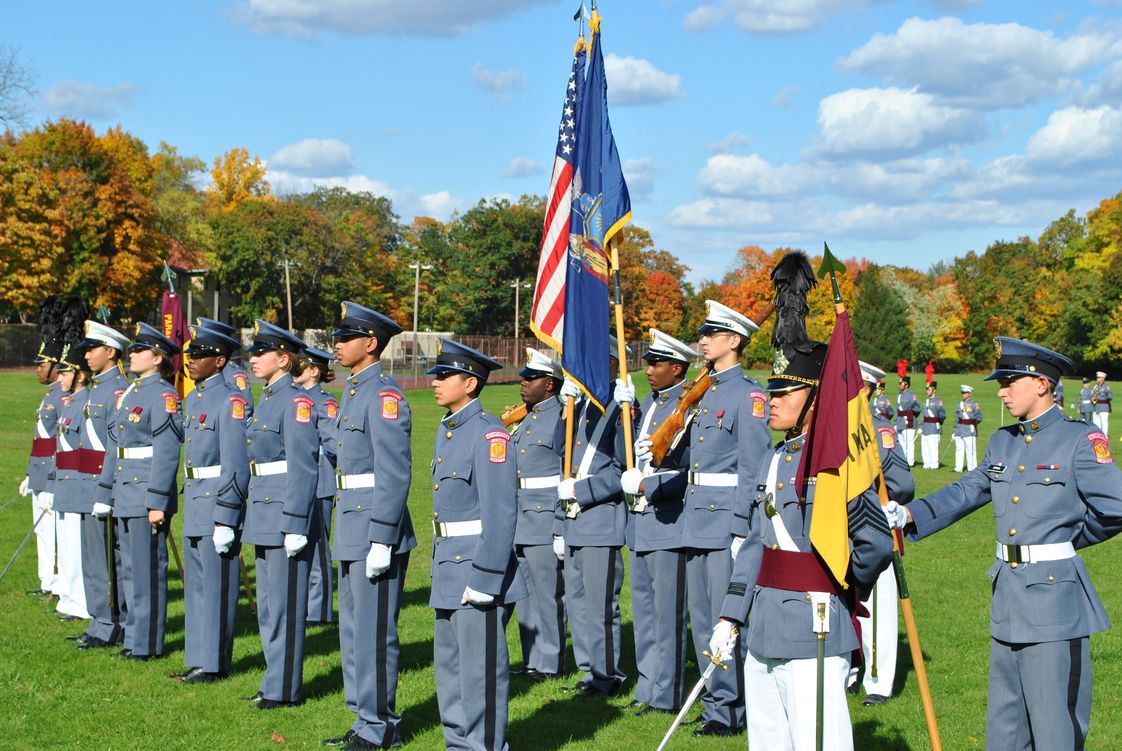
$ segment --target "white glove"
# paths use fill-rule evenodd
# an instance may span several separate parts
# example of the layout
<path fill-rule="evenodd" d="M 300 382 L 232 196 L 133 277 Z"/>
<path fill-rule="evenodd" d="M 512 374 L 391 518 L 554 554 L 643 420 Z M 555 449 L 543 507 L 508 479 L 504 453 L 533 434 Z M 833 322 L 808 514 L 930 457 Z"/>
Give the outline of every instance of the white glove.
<path fill-rule="evenodd" d="M 560 396 L 563 400 L 569 397 L 579 398 L 581 396 L 582 392 L 579 386 L 575 382 L 567 378 L 564 381 L 560 391 Z"/>
<path fill-rule="evenodd" d="M 623 472 L 621 476 L 621 485 L 624 493 L 634 496 L 639 495 L 640 491 L 640 486 L 644 478 L 642 471 L 636 468 L 632 468 Z"/>
<path fill-rule="evenodd" d="M 555 554 L 559 561 L 564 561 L 566 552 L 566 547 L 564 539 L 562 536 L 554 536 L 552 545 L 554 554 Z"/>
<path fill-rule="evenodd" d="M 733 654 L 737 638 L 737 633 L 734 622 L 719 619 L 713 630 L 709 644 L 709 654 L 715 659 L 721 662 L 727 661 Z"/>
<path fill-rule="evenodd" d="M 645 436 L 636 442 L 634 446 L 636 459 L 637 463 L 650 465 L 653 460 L 653 456 L 651 448 L 652 444 L 649 437 Z"/>
<path fill-rule="evenodd" d="M 489 594 L 477 591 L 469 586 L 465 588 L 461 602 L 462 605 L 470 605 L 482 607 L 492 605 L 495 600 L 494 596 Z"/>
<path fill-rule="evenodd" d="M 559 500 L 564 501 L 576 499 L 575 486 L 575 479 L 564 479 L 559 482 L 557 491 Z"/>
<path fill-rule="evenodd" d="M 745 537 L 734 536 L 730 546 L 731 555 L 733 560 L 735 561 L 741 547 L 745 541 Z"/>
<path fill-rule="evenodd" d="M 23 497 L 31 495 L 31 491 L 29 487 L 29 477 L 25 476 L 21 482 L 18 489 L 18 494 Z"/>
<path fill-rule="evenodd" d="M 235 532 L 233 528 L 224 525 L 216 524 L 214 530 L 212 537 L 214 547 L 217 554 L 224 555 L 230 551 L 235 538 Z"/>
<path fill-rule="evenodd" d="M 890 500 L 887 504 L 882 507 L 886 516 L 890 528 L 903 530 L 909 520 L 909 515 L 905 508 L 896 502 Z"/>
<path fill-rule="evenodd" d="M 107 517 L 111 514 L 113 509 L 110 505 L 99 502 L 94 502 L 92 509 L 92 514 L 99 519 Z"/>
<path fill-rule="evenodd" d="M 373 542 L 367 555 L 365 566 L 365 571 L 367 578 L 373 579 L 383 574 L 390 568 L 392 547 L 384 544 Z"/>
<path fill-rule="evenodd" d="M 621 405 L 629 404 L 635 401 L 635 391 L 634 387 L 630 382 L 630 376 L 627 382 L 620 378 L 615 379 L 615 386 L 613 394 L 614 400 Z"/>
<path fill-rule="evenodd" d="M 54 494 L 51 492 L 40 492 L 37 497 L 40 507 L 42 511 L 51 511 L 53 508 L 53 504 Z"/>
<path fill-rule="evenodd" d="M 305 548 L 308 543 L 307 535 L 286 533 L 284 536 L 284 547 L 289 558 L 295 557 Z"/>

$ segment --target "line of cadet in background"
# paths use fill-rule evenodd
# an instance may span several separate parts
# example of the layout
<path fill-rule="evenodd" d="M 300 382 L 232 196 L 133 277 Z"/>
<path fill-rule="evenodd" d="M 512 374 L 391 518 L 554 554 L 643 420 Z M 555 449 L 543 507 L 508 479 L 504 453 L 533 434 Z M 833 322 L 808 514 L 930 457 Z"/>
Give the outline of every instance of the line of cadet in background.
<path fill-rule="evenodd" d="M 828 675 L 823 719 L 829 748 L 853 748 L 845 689 L 855 690 L 863 650 L 866 705 L 884 702 L 894 683 L 897 620 L 890 531 L 904 515 L 883 512 L 874 487 L 850 501 L 851 585 L 876 612 L 864 618 L 861 642 L 850 618 L 857 605 L 826 578 L 808 540 L 814 486 L 797 493 L 794 477 L 826 345 L 792 356 L 762 387 L 740 368 L 741 351 L 758 326 L 727 306 L 709 300 L 699 348 L 713 379 L 683 437 L 655 468 L 649 437 L 675 407 L 694 349 L 656 330 L 644 355 L 652 393 L 637 409 L 632 385 L 617 380 L 613 401 L 601 412 L 547 357 L 533 350 L 521 375 L 526 416 L 508 432 L 477 401 L 496 360 L 446 339 L 433 369 L 436 402 L 447 409 L 436 436 L 432 475 L 434 652 L 438 705 L 449 748 L 505 748 L 509 666 L 503 631 L 518 601 L 524 678 L 538 682 L 564 675 L 566 622 L 581 680 L 563 689 L 588 697 L 622 692 L 620 613 L 624 544 L 629 548 L 637 676 L 631 708 L 641 714 L 676 711 L 684 694 L 687 617 L 699 666 L 713 654 L 731 656 L 731 670 L 716 672 L 706 687 L 694 735 L 722 737 L 749 730 L 750 743 L 802 749 L 813 743 L 815 678 L 809 600 L 818 590 L 829 604 Z M 84 650 L 122 644 L 125 659 L 162 656 L 167 592 L 167 530 L 177 505 L 180 444 L 184 444 L 186 671 L 174 677 L 185 683 L 212 683 L 229 675 L 241 545 L 254 545 L 258 621 L 267 668 L 252 705 L 269 710 L 300 701 L 305 624 L 330 620 L 331 568 L 327 540 L 335 512 L 333 558 L 339 567 L 339 625 L 346 707 L 356 716 L 350 730 L 323 743 L 353 749 L 398 747 L 403 741 L 395 698 L 399 646 L 397 622 L 409 551 L 417 544 L 406 502 L 411 475 L 409 402 L 377 360 L 399 326 L 376 311 L 345 301 L 334 337 L 335 355 L 312 349 L 285 329 L 258 320 L 248 355 L 254 375 L 267 384 L 253 406 L 245 377 L 230 360 L 240 344 L 225 325 L 200 318 L 186 352 L 196 387 L 180 406 L 168 364 L 179 348 L 150 326 L 139 324 L 133 340 L 103 324 L 87 321 L 83 337 L 54 359 L 47 353 L 39 372 L 63 371 L 41 404 L 28 480 L 37 511 L 53 506 L 58 535 L 60 613 L 91 621 L 77 641 Z M 883 413 L 883 371 L 862 364 L 867 395 L 875 386 L 874 415 L 888 496 L 902 505 L 914 495 L 907 448 Z M 572 479 L 560 476 L 565 431 L 561 399 L 577 398 Z M 620 409 L 636 410 L 636 469 L 624 470 Z M 341 405 L 322 388 L 333 359 L 349 369 Z M 919 413 L 905 381 L 898 412 Z M 965 390 L 961 417 L 981 421 L 979 411 Z M 115 359 L 127 351 L 135 380 L 130 384 Z M 772 450 L 768 426 L 788 436 Z M 747 627 L 740 641 L 730 624 Z"/>

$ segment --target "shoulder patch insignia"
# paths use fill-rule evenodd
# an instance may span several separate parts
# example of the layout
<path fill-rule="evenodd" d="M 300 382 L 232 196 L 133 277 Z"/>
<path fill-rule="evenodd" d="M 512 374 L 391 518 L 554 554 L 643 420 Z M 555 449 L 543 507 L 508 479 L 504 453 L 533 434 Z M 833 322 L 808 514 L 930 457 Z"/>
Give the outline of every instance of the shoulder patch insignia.
<path fill-rule="evenodd" d="M 248 402 L 245 398 L 238 395 L 233 395 L 228 398 L 231 405 L 231 418 L 235 420 L 245 420 L 246 416 L 246 407 Z"/>
<path fill-rule="evenodd" d="M 1096 431 L 1087 434 L 1087 438 L 1091 443 L 1095 457 L 1096 462 L 1100 464 L 1109 464 L 1114 462 L 1107 437 L 1101 432 Z"/>
<path fill-rule="evenodd" d="M 326 410 L 328 417 L 333 419 L 338 416 L 338 402 L 333 399 L 327 399 L 325 403 Z"/>
<path fill-rule="evenodd" d="M 510 436 L 505 431 L 497 430 L 486 433 L 484 437 L 489 443 L 489 461 L 492 463 L 505 463 L 507 458 L 507 446 Z"/>
<path fill-rule="evenodd" d="M 752 415 L 754 418 L 763 419 L 766 415 L 767 396 L 762 392 L 758 391 L 754 391 L 749 394 L 752 401 Z"/>
<path fill-rule="evenodd" d="M 174 414 L 178 412 L 179 408 L 179 398 L 177 393 L 173 392 L 165 392 L 163 396 L 165 413 Z"/>
<path fill-rule="evenodd" d="M 312 412 L 314 403 L 310 398 L 301 396 L 294 398 L 294 403 L 296 407 L 296 412 L 295 416 L 298 423 L 310 423 L 312 419 Z"/>
<path fill-rule="evenodd" d="M 236 388 L 243 391 L 247 389 L 248 385 L 248 381 L 247 374 L 243 373 L 236 373 L 234 376 L 234 380 Z"/>
<path fill-rule="evenodd" d="M 894 429 L 890 427 L 883 427 L 878 430 L 880 436 L 881 444 L 883 448 L 890 450 L 896 447 L 896 434 Z"/>
<path fill-rule="evenodd" d="M 378 393 L 381 400 L 382 407 L 381 418 L 387 420 L 395 420 L 399 419 L 399 402 L 403 397 L 400 393 L 390 390 L 383 390 Z"/>

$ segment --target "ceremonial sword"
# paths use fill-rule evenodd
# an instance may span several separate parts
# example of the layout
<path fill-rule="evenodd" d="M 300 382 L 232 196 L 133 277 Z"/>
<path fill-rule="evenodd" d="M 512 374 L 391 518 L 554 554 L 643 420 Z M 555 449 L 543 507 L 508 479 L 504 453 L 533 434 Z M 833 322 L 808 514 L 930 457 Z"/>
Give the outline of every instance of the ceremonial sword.
<path fill-rule="evenodd" d="M 677 715 L 659 745 L 656 751 L 665 751 L 674 733 L 683 721 L 685 716 L 706 686 L 708 680 L 718 666 L 723 670 L 728 670 L 728 666 L 723 661 L 719 650 L 712 656 L 707 650 L 702 653 L 709 658 L 710 662 L 700 679 L 691 690 Z M 734 640 L 737 634 L 737 630 L 734 626 L 730 633 L 730 640 Z"/>

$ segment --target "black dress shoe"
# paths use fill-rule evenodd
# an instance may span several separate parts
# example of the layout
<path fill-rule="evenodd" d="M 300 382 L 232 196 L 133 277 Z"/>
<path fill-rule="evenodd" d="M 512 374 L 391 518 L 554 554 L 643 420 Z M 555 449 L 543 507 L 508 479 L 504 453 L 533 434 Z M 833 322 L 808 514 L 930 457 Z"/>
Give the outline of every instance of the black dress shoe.
<path fill-rule="evenodd" d="M 83 632 L 84 633 L 73 635 L 68 635 L 63 638 L 67 640 L 75 642 L 83 642 L 90 638 L 87 633 Z"/>
<path fill-rule="evenodd" d="M 139 655 L 129 650 L 127 655 L 122 653 L 122 656 L 129 660 L 138 661 L 149 661 L 155 659 L 160 659 L 163 655 L 157 654 Z"/>
<path fill-rule="evenodd" d="M 72 615 L 68 614 L 63 615 L 59 616 L 59 621 L 65 623 L 81 620 L 84 620 L 77 616 Z"/>
<path fill-rule="evenodd" d="M 693 718 L 689 720 L 684 720 L 681 724 L 684 726 L 689 726 L 700 725 L 705 724 L 704 713 L 700 713 Z"/>
<path fill-rule="evenodd" d="M 725 724 L 715 720 L 710 720 L 693 732 L 693 736 L 700 737 L 710 736 L 721 737 L 727 737 L 733 735 L 734 733 L 731 727 Z"/>
<path fill-rule="evenodd" d="M 274 700 L 262 697 L 255 704 L 256 708 L 262 710 L 269 710 L 292 706 L 296 706 L 296 702 L 290 702 L 286 701 Z"/>
<path fill-rule="evenodd" d="M 255 703 L 263 699 L 264 697 L 262 692 L 258 690 L 253 696 L 242 697 L 242 700 L 245 701 Z"/>
<path fill-rule="evenodd" d="M 169 678 L 182 682 L 184 681 L 190 676 L 203 669 L 199 667 L 193 667 L 182 673 L 177 673 L 169 674 Z"/>
<path fill-rule="evenodd" d="M 645 702 L 642 702 L 636 699 L 634 699 L 628 704 L 627 709 L 636 710 L 640 710 L 648 706 Z"/>
<path fill-rule="evenodd" d="M 322 745 L 329 747 L 335 747 L 344 746 L 357 736 L 353 730 L 349 730 L 342 736 L 325 739 L 322 741 Z"/>
<path fill-rule="evenodd" d="M 855 681 L 855 682 L 846 687 L 846 693 L 853 695 L 859 694 L 861 686 L 859 682 Z"/>
<path fill-rule="evenodd" d="M 128 648 L 124 648 L 118 652 L 117 656 L 125 658 L 132 656 L 132 650 Z"/>
<path fill-rule="evenodd" d="M 590 683 L 580 683 L 574 689 L 576 693 L 582 696 L 597 698 L 615 696 L 622 692 L 623 681 L 615 681 L 608 689 L 601 689 Z"/>
<path fill-rule="evenodd" d="M 874 706 L 882 704 L 888 701 L 889 697 L 884 695 L 868 694 L 863 702 L 863 706 Z"/>
<path fill-rule="evenodd" d="M 356 735 L 342 747 L 346 751 L 366 751 L 383 748 L 385 747 L 380 744 L 376 744 Z"/>
<path fill-rule="evenodd" d="M 196 669 L 183 677 L 182 682 L 188 684 L 205 684 L 214 683 L 225 679 L 229 677 L 229 672 L 210 672 L 199 669 Z"/>
<path fill-rule="evenodd" d="M 659 708 L 647 705 L 634 714 L 637 716 L 643 716 L 655 713 L 674 715 L 678 714 L 676 710 Z"/>
<path fill-rule="evenodd" d="M 37 589 L 26 591 L 26 595 L 34 597 L 44 596 L 52 593 L 48 592 L 50 591 L 41 588 Z"/>
<path fill-rule="evenodd" d="M 81 650 L 92 649 L 97 649 L 108 648 L 112 646 L 110 643 L 97 637 L 88 636 L 87 638 L 78 641 L 77 647 Z"/>

